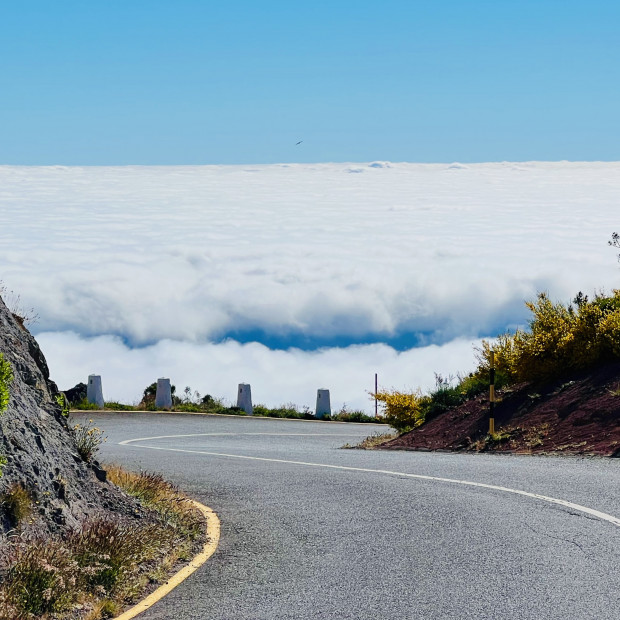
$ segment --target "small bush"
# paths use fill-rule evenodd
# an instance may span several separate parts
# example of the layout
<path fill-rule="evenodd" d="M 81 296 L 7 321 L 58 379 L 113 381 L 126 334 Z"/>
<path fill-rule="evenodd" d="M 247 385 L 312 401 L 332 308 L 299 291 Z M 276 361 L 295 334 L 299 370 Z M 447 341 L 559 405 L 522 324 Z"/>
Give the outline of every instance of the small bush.
<path fill-rule="evenodd" d="M 70 410 L 70 404 L 66 396 L 63 392 L 58 393 L 60 394 L 56 394 L 55 398 L 56 402 L 61 409 L 61 412 L 64 417 L 68 417 Z"/>
<path fill-rule="evenodd" d="M 95 410 L 99 411 L 100 407 L 95 403 L 90 403 L 86 398 L 84 398 L 71 407 L 71 409 L 80 411 L 84 411 Z"/>
<path fill-rule="evenodd" d="M 32 510 L 32 499 L 30 495 L 21 485 L 14 483 L 0 497 L 0 505 L 3 511 L 10 523 L 11 527 L 15 528 L 25 519 L 29 516 Z"/>
<path fill-rule="evenodd" d="M 40 617 L 45 614 L 62 612 L 69 609 L 77 598 L 76 581 L 79 573 L 77 563 L 71 556 L 71 552 L 62 541 L 55 540 L 21 541 L 10 546 L 3 556 L 5 571 L 0 598 L 3 606 L 14 610 L 17 615 L 7 616 L 15 618 Z"/>
<path fill-rule="evenodd" d="M 119 411 L 135 411 L 136 407 L 132 405 L 128 405 L 114 401 L 110 401 L 104 403 L 104 409 Z"/>
<path fill-rule="evenodd" d="M 3 354 L 0 352 L 0 414 L 6 410 L 10 399 L 10 395 L 9 388 L 13 380 L 13 374 L 11 366 L 4 358 Z"/>
<path fill-rule="evenodd" d="M 73 428 L 76 445 L 78 453 L 85 462 L 90 462 L 98 451 L 101 444 L 106 441 L 103 431 L 97 427 L 92 426 L 94 420 L 90 420 L 86 425 L 76 424 Z"/>
<path fill-rule="evenodd" d="M 383 404 L 385 414 L 384 417 L 385 422 L 389 424 L 401 433 L 407 432 L 419 426 L 424 423 L 423 397 L 419 391 L 406 393 L 394 390 L 388 391 L 380 391 L 373 395 L 377 400 Z"/>

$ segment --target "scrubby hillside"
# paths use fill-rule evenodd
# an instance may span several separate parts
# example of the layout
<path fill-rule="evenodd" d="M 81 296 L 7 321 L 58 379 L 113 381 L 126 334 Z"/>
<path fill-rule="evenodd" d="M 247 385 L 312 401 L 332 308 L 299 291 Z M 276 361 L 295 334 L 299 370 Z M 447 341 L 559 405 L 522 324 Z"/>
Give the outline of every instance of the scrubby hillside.
<path fill-rule="evenodd" d="M 614 290 L 612 296 L 598 294 L 591 300 L 580 292 L 570 304 L 554 303 L 543 293 L 537 300 L 526 304 L 533 314 L 527 330 L 499 336 L 495 342 L 484 342 L 478 353 L 478 368 L 455 383 L 438 376 L 437 390 L 426 395 L 416 392 L 405 394 L 394 391 L 378 393 L 377 398 L 384 403 L 388 421 L 404 435 L 384 446 L 388 448 L 506 450 L 541 452 L 563 452 L 612 455 L 620 455 L 620 290 Z M 495 414 L 495 432 L 489 434 L 489 384 L 492 368 L 500 398 Z"/>
<path fill-rule="evenodd" d="M 114 486 L 104 482 L 105 473 L 96 462 L 86 463 L 79 454 L 72 434 L 56 398 L 59 394 L 57 387 L 50 379 L 46 361 L 36 342 L 18 317 L 14 317 L 0 298 L 0 352 L 12 371 L 13 379 L 8 383 L 9 396 L 7 408 L 0 416 L 0 453 L 6 460 L 0 480 L 0 497 L 18 486 L 24 489 L 34 510 L 30 511 L 31 530 L 52 532 L 79 526 L 87 517 L 109 511 L 131 513 L 140 508 Z M 13 508 L 5 502 L 0 502 L 0 534 L 14 527 L 14 519 L 10 513 Z"/>
<path fill-rule="evenodd" d="M 539 385 L 524 383 L 499 391 L 500 400 L 495 409 L 496 434 L 488 435 L 488 395 L 481 395 L 447 411 L 413 430 L 382 446 L 387 449 L 467 450 L 484 451 L 488 450 L 533 453 L 556 453 L 590 455 L 620 456 L 620 362 L 614 362 L 586 371 L 576 372 L 558 380 Z"/>

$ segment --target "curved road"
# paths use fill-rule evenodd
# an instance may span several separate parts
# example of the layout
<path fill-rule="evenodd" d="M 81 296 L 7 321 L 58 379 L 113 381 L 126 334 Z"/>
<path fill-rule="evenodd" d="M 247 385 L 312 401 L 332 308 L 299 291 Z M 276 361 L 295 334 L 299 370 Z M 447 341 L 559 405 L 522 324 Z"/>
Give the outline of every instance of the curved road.
<path fill-rule="evenodd" d="M 337 448 L 387 428 L 377 426 L 213 416 L 109 413 L 90 416 L 109 436 L 101 451 L 101 460 L 161 473 L 217 512 L 223 525 L 218 551 L 203 567 L 140 618 L 148 619 L 271 620 L 341 619 L 550 618 L 620 618 L 620 488 L 620 464 L 614 460 L 343 450 Z M 483 485 L 516 490 L 566 501 L 604 513 L 603 517 L 568 506 Z M 479 483 L 483 486 L 457 484 L 454 480 Z"/>

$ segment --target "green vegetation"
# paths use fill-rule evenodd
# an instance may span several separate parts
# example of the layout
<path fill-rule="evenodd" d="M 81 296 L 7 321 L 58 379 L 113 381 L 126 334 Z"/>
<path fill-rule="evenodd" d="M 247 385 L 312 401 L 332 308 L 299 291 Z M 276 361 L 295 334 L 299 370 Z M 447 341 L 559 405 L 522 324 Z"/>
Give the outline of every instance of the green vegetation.
<path fill-rule="evenodd" d="M 30 538 L 18 536 L 2 542 L 3 571 L 0 575 L 0 618 L 23 620 L 36 617 L 75 618 L 79 607 L 81 618 L 86 610 L 90 620 L 118 615 L 123 606 L 135 599 L 148 584 L 163 581 L 177 561 L 191 557 L 195 546 L 204 535 L 204 519 L 185 496 L 158 476 L 147 474 L 132 474 L 112 466 L 109 470 L 109 479 L 154 510 L 151 518 L 143 516 L 137 519 L 115 515 L 96 517 L 84 523 L 81 529 L 55 538 Z"/>
<path fill-rule="evenodd" d="M 10 398 L 10 393 L 9 388 L 14 378 L 11 366 L 4 358 L 4 354 L 0 353 L 0 415 L 7 409 Z M 7 462 L 6 457 L 0 453 L 0 477 L 2 477 L 3 469 Z"/>
<path fill-rule="evenodd" d="M 246 414 L 240 407 L 226 405 L 224 400 L 207 394 L 203 396 L 197 391 L 193 391 L 190 386 L 186 386 L 181 396 L 173 395 L 173 411 L 179 412 L 246 416 Z M 315 420 L 316 418 L 308 406 L 300 408 L 291 402 L 274 408 L 270 408 L 262 404 L 258 404 L 253 407 L 253 415 L 263 417 Z M 105 409 L 120 411 L 157 411 L 155 404 L 156 382 L 145 388 L 141 402 L 137 405 L 128 405 L 116 402 L 105 402 Z M 359 423 L 386 423 L 384 419 L 366 415 L 363 411 L 351 411 L 344 405 L 340 411 L 322 419 L 326 420 Z M 96 405 L 89 403 L 84 399 L 71 408 L 86 411 L 99 409 Z"/>
<path fill-rule="evenodd" d="M 98 451 L 101 444 L 106 441 L 102 430 L 92 425 L 94 421 L 91 419 L 86 425 L 76 424 L 73 428 L 76 445 L 78 453 L 85 462 L 90 462 L 94 457 Z"/>
<path fill-rule="evenodd" d="M 30 514 L 32 510 L 33 501 L 30 495 L 20 484 L 14 483 L 0 496 L 0 506 L 4 514 L 9 521 L 11 527 L 15 528 L 21 524 Z"/>
<path fill-rule="evenodd" d="M 535 386 L 558 379 L 570 372 L 590 369 L 602 364 L 620 359 L 620 290 L 614 290 L 610 296 L 599 293 L 591 300 L 581 292 L 568 304 L 552 302 L 546 294 L 540 294 L 535 301 L 525 303 L 532 314 L 528 330 L 499 336 L 495 341 L 484 341 L 477 351 L 478 366 L 472 374 L 455 379 L 436 375 L 436 388 L 426 395 L 419 392 L 381 391 L 375 396 L 383 404 L 386 421 L 402 434 L 418 427 L 434 417 L 468 400 L 488 391 L 491 353 L 494 353 L 496 390 L 525 381 Z M 489 437 L 485 445 L 501 443 L 504 437 Z"/>
<path fill-rule="evenodd" d="M 546 294 L 540 294 L 535 302 L 526 303 L 532 314 L 528 331 L 518 331 L 513 335 L 505 334 L 494 343 L 484 342 L 479 357 L 477 375 L 488 372 L 491 349 L 495 351 L 495 359 L 498 370 L 511 383 L 525 381 L 537 384 L 560 378 L 568 372 L 592 368 L 609 361 L 620 359 L 620 290 L 614 290 L 611 296 L 597 294 L 592 301 L 580 292 L 571 304 L 553 303 Z"/>
<path fill-rule="evenodd" d="M 395 439 L 399 436 L 398 432 L 388 432 L 386 433 L 374 433 L 360 442 L 359 444 L 353 445 L 347 443 L 342 446 L 343 449 L 364 449 L 371 450 L 377 448 L 383 444 Z"/>
<path fill-rule="evenodd" d="M 4 412 L 8 405 L 10 397 L 9 388 L 13 380 L 13 374 L 11 366 L 4 358 L 3 354 L 0 352 L 0 414 Z"/>
<path fill-rule="evenodd" d="M 91 403 L 85 398 L 71 406 L 72 410 L 84 411 L 95 410 L 99 411 L 100 407 L 95 403 Z"/>
<path fill-rule="evenodd" d="M 55 396 L 55 399 L 62 411 L 62 415 L 66 418 L 69 414 L 70 408 L 70 404 L 65 394 L 62 392 Z"/>

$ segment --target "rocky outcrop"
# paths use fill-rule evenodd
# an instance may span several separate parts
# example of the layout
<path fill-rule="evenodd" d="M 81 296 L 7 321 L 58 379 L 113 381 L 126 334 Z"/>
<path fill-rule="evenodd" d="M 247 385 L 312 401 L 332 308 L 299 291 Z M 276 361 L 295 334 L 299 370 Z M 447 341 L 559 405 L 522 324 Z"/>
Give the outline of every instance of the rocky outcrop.
<path fill-rule="evenodd" d="M 87 392 L 88 386 L 84 383 L 80 382 L 72 388 L 64 391 L 64 393 L 70 405 L 74 406 L 78 404 L 87 399 Z"/>
<path fill-rule="evenodd" d="M 86 464 L 78 453 L 73 433 L 56 400 L 59 393 L 56 384 L 50 380 L 48 366 L 36 341 L 19 320 L 15 318 L 0 298 L 0 352 L 13 368 L 14 379 L 10 388 L 10 399 L 7 410 L 0 416 L 0 452 L 7 460 L 0 482 L 0 496 L 12 485 L 19 484 L 30 493 L 34 507 L 32 528 L 43 533 L 78 527 L 87 517 L 109 511 L 133 514 L 141 509 L 114 486 L 105 482 L 105 473 L 96 462 Z M 5 533 L 11 528 L 11 522 L 0 504 L 0 534 Z"/>

